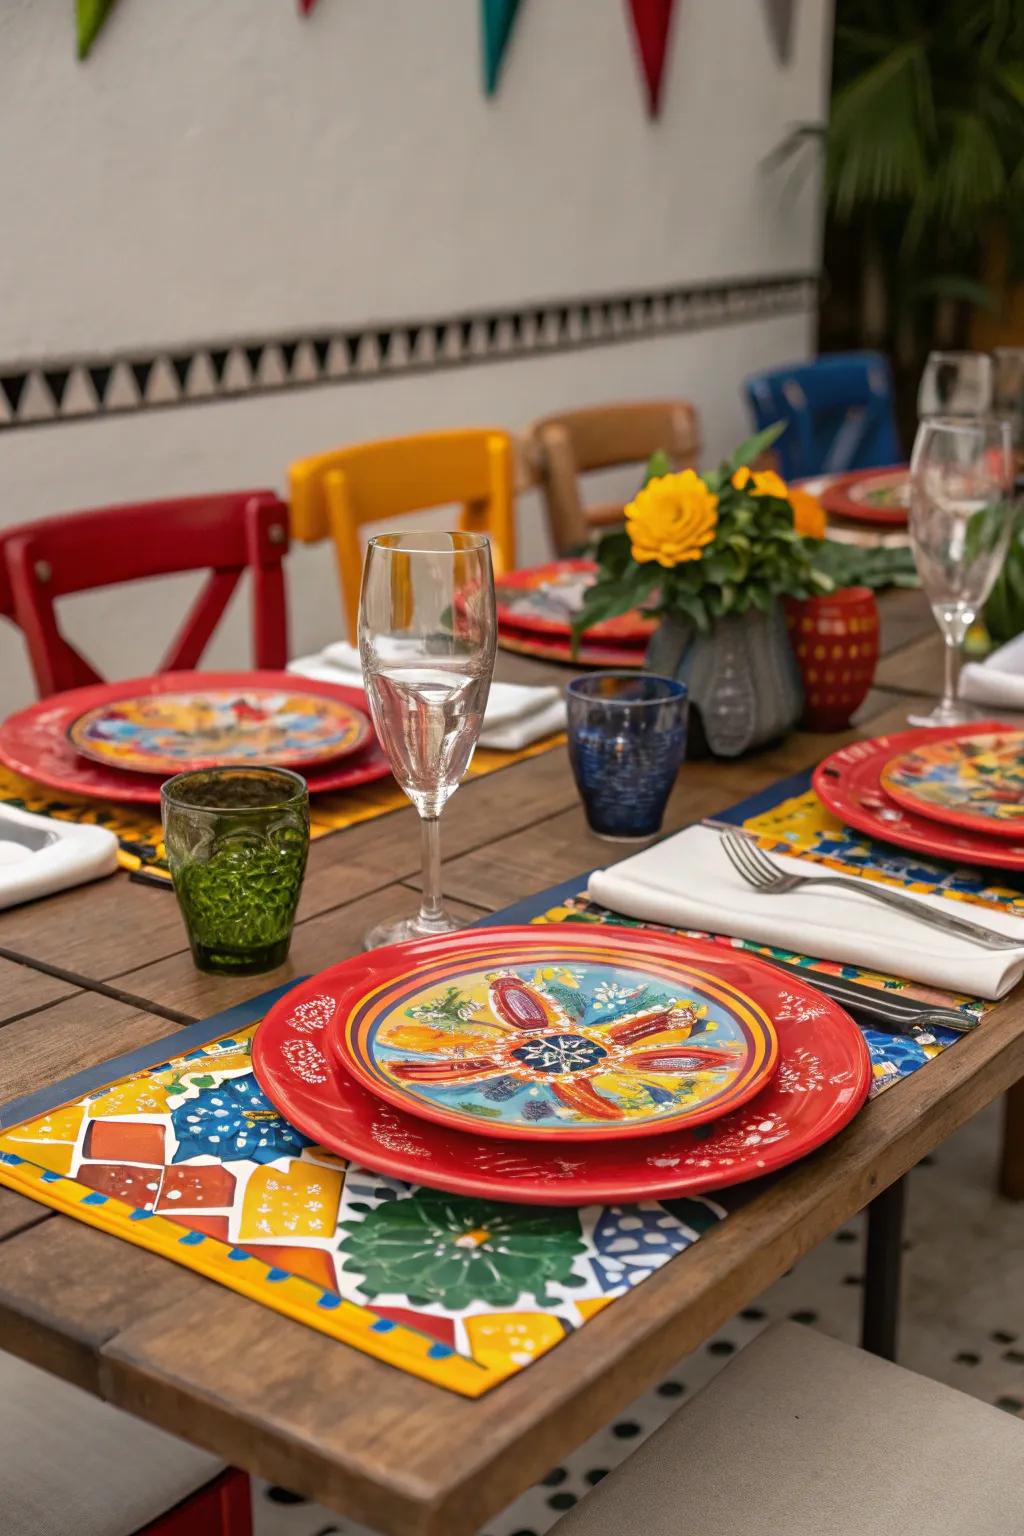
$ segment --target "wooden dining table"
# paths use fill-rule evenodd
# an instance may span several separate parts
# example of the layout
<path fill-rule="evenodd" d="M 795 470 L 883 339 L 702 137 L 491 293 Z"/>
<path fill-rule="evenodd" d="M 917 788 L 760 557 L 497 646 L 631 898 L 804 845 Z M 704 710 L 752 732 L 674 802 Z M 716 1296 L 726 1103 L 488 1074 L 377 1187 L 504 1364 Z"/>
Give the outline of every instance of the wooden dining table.
<path fill-rule="evenodd" d="M 0 1346 L 242 1467 L 395 1536 L 467 1536 L 620 1410 L 817 1244 L 892 1185 L 963 1122 L 1010 1089 L 1003 1171 L 1004 1193 L 1024 1197 L 1024 990 L 1018 988 L 952 1049 L 868 1105 L 834 1141 L 758 1187 L 726 1221 L 539 1360 L 480 1399 L 463 1398 L 349 1348 L 160 1257 L 0 1189 Z M 220 978 L 194 969 L 173 895 L 118 875 L 0 915 L 0 1104 L 150 1042 L 292 977 L 317 971 L 357 951 L 368 925 L 415 904 L 420 856 L 411 807 L 319 840 L 313 845 L 289 961 L 266 978 Z M 587 829 L 563 746 L 464 784 L 443 817 L 444 887 L 452 909 L 468 923 L 618 856 Z M 908 711 L 940 688 L 941 644 L 923 597 L 896 590 L 881 597 L 883 658 L 855 729 L 832 737 L 801 732 L 740 761 L 689 761 L 680 774 L 667 811 L 667 831 L 698 820 L 816 761 L 849 738 L 904 727 Z M 565 668 L 501 654 L 496 675 L 510 681 L 564 681 Z"/>

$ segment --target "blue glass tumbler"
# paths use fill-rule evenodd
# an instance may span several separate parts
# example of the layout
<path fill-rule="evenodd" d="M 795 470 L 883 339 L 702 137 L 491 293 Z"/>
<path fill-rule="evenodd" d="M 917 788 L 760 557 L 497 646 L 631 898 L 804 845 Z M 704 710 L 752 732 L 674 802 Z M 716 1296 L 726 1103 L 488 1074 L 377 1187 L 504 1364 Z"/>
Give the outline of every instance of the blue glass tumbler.
<path fill-rule="evenodd" d="M 603 838 L 626 841 L 650 838 L 660 830 L 666 803 L 686 750 L 688 701 L 686 685 L 667 677 L 631 672 L 602 672 L 579 677 L 567 685 L 569 756 L 591 830 Z"/>

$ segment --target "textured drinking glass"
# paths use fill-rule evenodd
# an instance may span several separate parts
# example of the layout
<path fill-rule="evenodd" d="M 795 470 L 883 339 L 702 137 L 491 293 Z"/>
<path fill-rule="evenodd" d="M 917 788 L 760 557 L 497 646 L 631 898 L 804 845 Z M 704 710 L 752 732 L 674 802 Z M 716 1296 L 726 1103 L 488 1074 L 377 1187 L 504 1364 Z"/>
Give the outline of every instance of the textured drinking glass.
<path fill-rule="evenodd" d="M 242 767 L 192 771 L 178 774 L 163 785 L 161 795 L 165 847 L 175 889 L 197 968 L 223 974 L 251 974 L 273 969 L 286 959 L 310 842 L 307 783 L 297 774 L 280 768 Z"/>
<path fill-rule="evenodd" d="M 648 839 L 660 830 L 666 803 L 686 751 L 688 694 L 684 684 L 666 677 L 625 672 L 605 672 L 580 677 L 567 685 L 570 760 L 590 827 L 597 835 L 614 840 Z"/>
<path fill-rule="evenodd" d="M 974 718 L 975 712 L 958 701 L 959 670 L 964 639 L 990 592 L 1006 556 L 1013 525 L 1013 472 L 1012 427 L 1005 419 L 932 418 L 919 424 L 911 459 L 910 538 L 918 573 L 946 645 L 943 699 L 929 714 L 908 716 L 912 725 L 929 727 L 961 724 Z"/>
<path fill-rule="evenodd" d="M 917 406 L 919 419 L 931 417 L 980 417 L 991 411 L 993 400 L 993 369 L 991 357 L 987 353 L 963 351 L 955 352 L 933 351 L 928 356 L 919 386 Z"/>
<path fill-rule="evenodd" d="M 416 937 L 453 931 L 463 925 L 444 910 L 441 897 L 439 817 L 469 766 L 481 728 L 494 662 L 496 643 L 495 598 L 489 541 L 484 536 L 465 533 L 388 534 L 370 540 L 363 572 L 359 622 L 359 643 L 364 682 L 377 734 L 397 780 L 418 811 L 422 830 L 422 898 L 418 915 L 379 923 L 364 936 L 367 948 Z"/>

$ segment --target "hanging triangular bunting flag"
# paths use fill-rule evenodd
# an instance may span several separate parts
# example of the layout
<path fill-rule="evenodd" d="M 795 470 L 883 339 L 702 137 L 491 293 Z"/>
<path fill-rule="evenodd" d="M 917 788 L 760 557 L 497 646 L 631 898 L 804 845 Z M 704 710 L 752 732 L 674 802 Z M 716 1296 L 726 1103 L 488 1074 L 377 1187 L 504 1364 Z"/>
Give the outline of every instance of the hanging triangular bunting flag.
<path fill-rule="evenodd" d="M 316 0 L 298 0 L 300 14 L 303 16 L 308 16 L 316 3 Z"/>
<path fill-rule="evenodd" d="M 481 10 L 481 24 L 485 93 L 492 97 L 496 92 L 504 55 L 515 25 L 521 0 L 480 0 Z"/>
<path fill-rule="evenodd" d="M 116 0 L 76 0 L 77 58 L 82 61 L 87 56 Z"/>
<path fill-rule="evenodd" d="M 785 65 L 789 62 L 792 47 L 795 6 L 796 0 L 765 0 L 768 28 L 776 55 L 780 62 Z"/>
<path fill-rule="evenodd" d="M 675 0 L 628 0 L 638 54 L 646 82 L 649 115 L 656 118 L 659 111 L 662 79 Z"/>

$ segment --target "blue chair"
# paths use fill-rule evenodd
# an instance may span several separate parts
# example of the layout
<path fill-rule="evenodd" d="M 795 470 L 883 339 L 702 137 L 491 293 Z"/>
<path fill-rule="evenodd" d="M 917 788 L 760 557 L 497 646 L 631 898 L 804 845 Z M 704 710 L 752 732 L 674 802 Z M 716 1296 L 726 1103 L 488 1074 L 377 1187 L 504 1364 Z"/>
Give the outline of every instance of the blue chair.
<path fill-rule="evenodd" d="M 782 420 L 788 425 L 774 446 L 784 479 L 828 473 L 840 473 L 898 463 L 903 458 L 896 430 L 891 372 L 886 357 L 874 352 L 828 354 L 808 363 L 797 364 L 750 376 L 743 385 L 757 430 Z"/>

